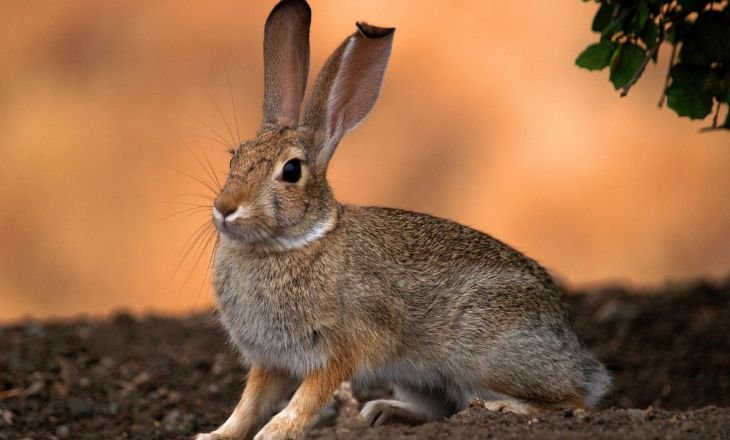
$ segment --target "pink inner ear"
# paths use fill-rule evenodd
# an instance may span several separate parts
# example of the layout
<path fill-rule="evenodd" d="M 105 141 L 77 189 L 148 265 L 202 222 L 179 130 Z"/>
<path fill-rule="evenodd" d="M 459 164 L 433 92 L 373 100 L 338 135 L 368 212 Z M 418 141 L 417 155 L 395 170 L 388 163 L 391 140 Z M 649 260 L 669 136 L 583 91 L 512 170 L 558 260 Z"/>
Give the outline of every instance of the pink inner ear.
<path fill-rule="evenodd" d="M 301 104 L 304 94 L 309 66 L 309 29 L 311 13 L 306 2 L 280 2 L 274 9 L 267 20 L 265 28 L 264 51 L 265 77 L 264 124 L 275 124 L 281 127 L 293 127 L 298 125 Z"/>
<path fill-rule="evenodd" d="M 339 68 L 329 95 L 327 105 L 327 123 L 326 132 L 330 141 L 337 142 L 342 135 L 356 127 L 365 118 L 372 108 L 378 96 L 389 56 L 392 42 L 392 36 L 376 39 L 368 38 L 360 34 L 350 37 L 343 53 Z"/>
<path fill-rule="evenodd" d="M 335 114 L 331 114 L 330 113 L 327 128 L 328 126 L 328 131 L 327 136 L 330 138 L 334 137 L 335 130 L 337 123 Z"/>
<path fill-rule="evenodd" d="M 281 101 L 278 119 L 281 126 L 294 127 L 298 124 L 301 105 L 306 85 L 308 66 L 308 50 L 305 59 L 305 55 L 294 49 L 298 44 L 301 45 L 301 41 L 296 41 L 297 35 L 290 35 L 290 41 L 286 42 L 285 49 L 281 52 L 282 66 L 280 76 L 280 99 Z"/>

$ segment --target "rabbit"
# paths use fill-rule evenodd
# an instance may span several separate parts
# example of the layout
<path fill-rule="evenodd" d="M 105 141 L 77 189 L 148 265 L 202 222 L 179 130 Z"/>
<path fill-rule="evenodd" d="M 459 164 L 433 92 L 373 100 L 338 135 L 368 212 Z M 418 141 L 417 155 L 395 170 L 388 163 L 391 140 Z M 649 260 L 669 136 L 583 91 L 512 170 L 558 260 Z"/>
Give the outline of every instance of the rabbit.
<path fill-rule="evenodd" d="M 473 398 L 486 399 L 487 409 L 524 413 L 595 406 L 611 381 L 605 367 L 586 351 L 572 329 L 557 286 L 545 270 L 533 260 L 487 234 L 442 218 L 398 209 L 354 206 L 337 202 L 326 178 L 328 164 L 343 135 L 360 124 L 372 108 L 380 91 L 396 30 L 359 22 L 356 29 L 326 61 L 299 118 L 308 75 L 310 8 L 304 0 L 283 0 L 275 6 L 264 25 L 264 83 L 263 124 L 255 139 L 241 143 L 233 152 L 228 178 L 213 204 L 213 220 L 221 238 L 214 256 L 213 284 L 219 319 L 250 372 L 241 399 L 228 419 L 214 432 L 198 435 L 196 439 L 303 439 L 342 382 L 351 381 L 354 387 L 387 382 L 395 389 L 393 398 L 365 402 L 360 415 L 372 426 L 397 421 L 418 423 L 445 418 L 466 407 Z M 277 405 L 288 398 L 288 404 L 275 415 Z"/>

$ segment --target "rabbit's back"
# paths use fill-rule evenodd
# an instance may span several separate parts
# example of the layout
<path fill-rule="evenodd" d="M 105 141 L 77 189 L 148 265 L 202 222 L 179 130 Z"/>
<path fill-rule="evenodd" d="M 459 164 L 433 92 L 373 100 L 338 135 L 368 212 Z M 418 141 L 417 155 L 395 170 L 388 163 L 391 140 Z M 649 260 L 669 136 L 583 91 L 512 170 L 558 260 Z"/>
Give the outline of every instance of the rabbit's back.
<path fill-rule="evenodd" d="M 348 267 L 342 275 L 354 290 L 365 290 L 359 294 L 371 297 L 378 293 L 384 301 L 408 308 L 397 318 L 400 323 L 405 319 L 415 325 L 447 325 L 453 328 L 465 324 L 462 319 L 467 315 L 479 320 L 480 332 L 486 327 L 495 330 L 541 322 L 547 325 L 562 326 L 566 318 L 559 291 L 546 271 L 534 261 L 500 241 L 486 234 L 448 220 L 419 213 L 395 209 L 371 207 L 347 207 L 340 221 L 347 230 Z"/>
<path fill-rule="evenodd" d="M 401 344 L 391 347 L 398 360 L 388 368 L 363 372 L 362 379 L 404 382 L 414 380 L 417 387 L 439 380 L 448 387 L 457 387 L 469 396 L 473 388 L 483 387 L 514 396 L 551 398 L 556 402 L 570 398 L 562 392 L 589 396 L 596 374 L 603 380 L 604 370 L 582 347 L 571 327 L 558 289 L 544 269 L 535 262 L 507 245 L 483 233 L 447 220 L 408 211 L 371 207 L 367 208 L 349 208 L 341 220 L 350 230 L 348 277 L 349 297 L 360 301 L 351 308 L 369 313 L 373 322 Z"/>

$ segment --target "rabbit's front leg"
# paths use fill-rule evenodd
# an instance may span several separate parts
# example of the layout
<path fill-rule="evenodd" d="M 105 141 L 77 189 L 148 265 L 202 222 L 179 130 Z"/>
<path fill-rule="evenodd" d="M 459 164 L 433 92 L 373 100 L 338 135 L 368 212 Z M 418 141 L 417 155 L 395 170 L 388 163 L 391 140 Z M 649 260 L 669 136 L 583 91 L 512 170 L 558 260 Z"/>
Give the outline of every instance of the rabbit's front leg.
<path fill-rule="evenodd" d="M 232 413 L 223 425 L 211 433 L 197 435 L 196 440 L 246 440 L 251 439 L 258 429 L 274 412 L 278 403 L 287 398 L 289 393 L 295 385 L 295 380 L 287 373 L 254 365 L 250 369 L 245 387 L 239 402 Z"/>
<path fill-rule="evenodd" d="M 307 376 L 293 396 L 286 408 L 269 421 L 254 438 L 254 440 L 295 440 L 303 438 L 308 430 L 314 423 L 320 411 L 329 400 L 342 382 L 348 379 L 353 370 L 351 363 L 332 360 L 329 365 Z"/>

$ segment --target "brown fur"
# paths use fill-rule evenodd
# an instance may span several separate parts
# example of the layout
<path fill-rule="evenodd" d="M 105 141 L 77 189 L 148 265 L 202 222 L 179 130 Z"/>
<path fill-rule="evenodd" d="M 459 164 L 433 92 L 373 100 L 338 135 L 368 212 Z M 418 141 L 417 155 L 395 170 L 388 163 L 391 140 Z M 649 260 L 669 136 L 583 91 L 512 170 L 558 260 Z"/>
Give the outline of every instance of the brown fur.
<path fill-rule="evenodd" d="M 266 82 L 266 99 L 277 97 L 266 108 L 262 132 L 236 150 L 227 182 L 215 203 L 214 216 L 222 237 L 214 259 L 214 284 L 221 321 L 244 360 L 253 369 L 239 405 L 226 423 L 212 433 L 197 438 L 250 438 L 264 422 L 255 440 L 302 438 L 339 384 L 348 379 L 360 384 L 387 382 L 395 386 L 395 399 L 369 402 L 362 410 L 368 423 L 379 424 L 397 418 L 418 422 L 443 418 L 464 407 L 473 396 L 491 399 L 491 409 L 527 412 L 595 404 L 610 382 L 604 368 L 584 350 L 571 328 L 557 288 L 545 270 L 534 261 L 491 236 L 445 219 L 396 209 L 342 205 L 335 200 L 326 178 L 328 161 L 343 135 L 361 122 L 375 103 L 390 52 L 394 30 L 362 24 L 328 59 L 316 81 L 300 126 L 269 116 L 299 106 L 298 93 L 274 93 L 271 86 L 299 90 L 306 77 L 298 70 L 303 63 L 284 63 L 280 58 L 308 61 L 308 43 L 293 45 L 282 52 L 270 49 L 277 44 L 265 45 L 266 73 L 280 79 Z M 303 22 L 310 20 L 305 2 L 287 0 L 276 7 L 267 21 L 266 40 L 279 41 L 271 32 L 288 32 L 286 24 L 304 39 Z M 292 158 L 302 161 L 302 178 L 294 184 L 281 180 L 282 167 Z M 286 408 L 266 423 L 275 402 L 299 384 Z M 286 73 L 267 70 L 292 69 Z"/>

